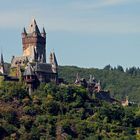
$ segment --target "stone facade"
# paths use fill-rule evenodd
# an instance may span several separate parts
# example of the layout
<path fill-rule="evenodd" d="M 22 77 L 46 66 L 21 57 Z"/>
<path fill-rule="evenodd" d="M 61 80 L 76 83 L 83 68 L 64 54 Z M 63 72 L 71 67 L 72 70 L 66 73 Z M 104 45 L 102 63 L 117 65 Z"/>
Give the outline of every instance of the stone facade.
<path fill-rule="evenodd" d="M 25 81 L 29 87 L 30 89 L 30 91 L 36 88 L 40 83 L 45 82 L 45 83 L 53 81 L 56 82 L 58 81 L 58 65 L 56 57 L 54 52 L 51 52 L 50 55 L 50 62 L 48 63 L 46 63 L 46 33 L 44 28 L 43 28 L 41 33 L 35 20 L 36 19 L 33 19 L 26 32 L 25 27 L 22 33 L 22 44 L 23 52 L 22 56 L 13 56 L 11 62 L 11 66 L 10 70 L 13 71 L 14 75 L 10 76 L 9 74 L 5 74 L 5 70 L 4 66 L 3 55 L 1 55 L 1 57 L 0 70 L 1 74 L 5 76 L 5 80 L 9 80 L 14 81 L 11 79 L 16 79 L 17 82 L 19 78 Z"/>
<path fill-rule="evenodd" d="M 22 38 L 23 52 L 23 56 L 25 56 L 29 58 L 30 62 L 34 62 L 32 61 L 38 62 L 42 62 L 46 63 L 46 33 L 44 28 L 42 29 L 42 33 L 40 33 L 40 31 L 35 20 L 34 18 L 29 26 L 27 32 L 25 28 L 24 29 L 22 33 Z"/>

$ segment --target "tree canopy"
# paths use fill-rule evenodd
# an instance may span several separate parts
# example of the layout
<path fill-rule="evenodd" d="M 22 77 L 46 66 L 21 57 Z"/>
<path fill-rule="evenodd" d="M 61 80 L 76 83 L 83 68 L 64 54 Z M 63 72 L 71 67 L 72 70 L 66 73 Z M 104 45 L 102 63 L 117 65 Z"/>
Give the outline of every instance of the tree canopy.
<path fill-rule="evenodd" d="M 58 139 L 56 140 L 66 139 L 71 140 L 75 139 L 79 140 L 83 139 L 88 140 L 106 140 L 115 139 L 130 140 L 134 139 L 135 140 L 140 138 L 138 133 L 140 126 L 140 108 L 133 106 L 124 108 L 119 104 L 112 104 L 95 98 L 90 96 L 88 92 L 85 88 L 80 86 L 76 86 L 72 84 L 67 85 L 61 84 L 62 85 L 57 85 L 53 83 L 45 84 L 41 84 L 39 88 L 30 96 L 28 94 L 25 88 L 23 83 L 18 83 L 2 82 L 0 88 L 0 139 L 4 139 L 6 140 L 10 139 L 25 140 L 25 139 L 32 140 L 44 140 L 49 139 L 53 140 Z"/>

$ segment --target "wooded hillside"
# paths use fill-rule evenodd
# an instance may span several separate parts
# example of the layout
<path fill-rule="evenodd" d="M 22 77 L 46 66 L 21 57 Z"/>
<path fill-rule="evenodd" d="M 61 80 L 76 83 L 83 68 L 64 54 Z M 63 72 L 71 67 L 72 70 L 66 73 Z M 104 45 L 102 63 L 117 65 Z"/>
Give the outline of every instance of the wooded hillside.
<path fill-rule="evenodd" d="M 128 96 L 129 100 L 132 101 L 139 103 L 140 101 L 140 69 L 138 68 L 133 67 L 125 70 L 120 66 L 116 67 L 118 68 L 113 68 L 109 65 L 107 65 L 104 69 L 86 68 L 81 68 L 74 66 L 60 66 L 59 69 L 59 76 L 63 78 L 64 78 L 64 80 L 70 83 L 74 83 L 76 78 L 76 74 L 79 73 L 80 77 L 88 80 L 90 75 L 93 75 L 96 79 L 101 81 L 102 88 L 105 90 L 109 90 L 112 96 L 116 98 L 121 100 Z"/>

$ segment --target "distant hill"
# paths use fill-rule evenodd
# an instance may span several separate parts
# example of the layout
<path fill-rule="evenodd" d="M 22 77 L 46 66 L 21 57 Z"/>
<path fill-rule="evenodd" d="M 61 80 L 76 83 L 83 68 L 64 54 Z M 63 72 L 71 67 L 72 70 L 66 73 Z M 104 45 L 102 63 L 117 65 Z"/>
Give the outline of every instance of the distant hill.
<path fill-rule="evenodd" d="M 64 80 L 70 83 L 74 83 L 75 82 L 76 74 L 79 73 L 80 77 L 85 79 L 88 80 L 90 75 L 93 75 L 96 79 L 101 81 L 102 88 L 105 90 L 110 90 L 112 96 L 118 99 L 124 99 L 127 95 L 130 100 L 138 103 L 140 102 L 140 69 L 138 68 L 133 67 L 128 69 L 127 68 L 125 72 L 121 66 L 116 67 L 118 68 L 113 68 L 109 65 L 107 65 L 104 69 L 90 68 L 81 68 L 74 66 L 60 66 L 59 69 L 59 76 L 63 78 L 64 78 Z"/>

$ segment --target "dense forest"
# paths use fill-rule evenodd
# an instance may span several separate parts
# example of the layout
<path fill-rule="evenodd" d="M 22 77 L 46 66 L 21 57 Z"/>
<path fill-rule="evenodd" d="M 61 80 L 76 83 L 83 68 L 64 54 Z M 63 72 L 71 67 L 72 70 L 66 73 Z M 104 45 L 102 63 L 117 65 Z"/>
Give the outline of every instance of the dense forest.
<path fill-rule="evenodd" d="M 140 97 L 140 72 L 139 68 L 130 68 L 125 70 L 120 66 L 113 68 L 109 65 L 103 69 L 87 68 L 80 68 L 73 66 L 59 66 L 59 77 L 64 78 L 66 84 L 61 84 L 57 85 L 54 83 L 41 84 L 38 89 L 33 92 L 32 95 L 28 95 L 27 85 L 23 82 L 13 82 L 3 81 L 1 76 L 0 85 L 0 140 L 60 140 L 129 140 L 140 140 L 140 109 L 139 105 Z M 97 93 L 92 93 L 92 96 L 85 87 L 73 84 L 75 82 L 76 74 L 79 73 L 80 77 L 83 77 L 88 80 L 89 79 L 89 75 L 93 75 L 96 79 L 101 81 L 102 89 L 110 91 L 111 96 L 119 100 L 120 100 L 128 96 L 131 101 L 137 103 L 130 106 L 124 107 L 118 102 L 112 103 L 99 99 L 94 95 Z"/>
<path fill-rule="evenodd" d="M 0 139 L 9 140 L 60 140 L 119 140 L 140 140 L 140 108 L 134 106 L 122 107 L 120 103 L 112 104 L 98 99 L 94 96 L 89 96 L 88 91 L 84 87 L 80 86 L 76 86 L 71 84 L 65 85 L 64 84 L 58 85 L 54 83 L 45 84 L 41 84 L 39 88 L 33 92 L 30 97 L 27 91 L 25 84 L 21 82 L 6 82 L 2 81 L 0 85 Z"/>
<path fill-rule="evenodd" d="M 124 99 L 127 95 L 129 99 L 132 102 L 140 103 L 140 69 L 135 67 L 127 68 L 125 71 L 122 66 L 112 67 L 109 64 L 102 69 L 88 68 L 81 68 L 74 66 L 60 66 L 59 69 L 59 76 L 65 79 L 65 81 L 70 83 L 74 83 L 76 78 L 76 74 L 79 73 L 79 76 L 82 78 L 86 78 L 84 79 L 88 80 L 90 75 L 93 75 L 96 79 L 101 81 L 102 89 L 111 91 L 110 92 L 112 97 L 114 97 L 120 100 Z"/>

